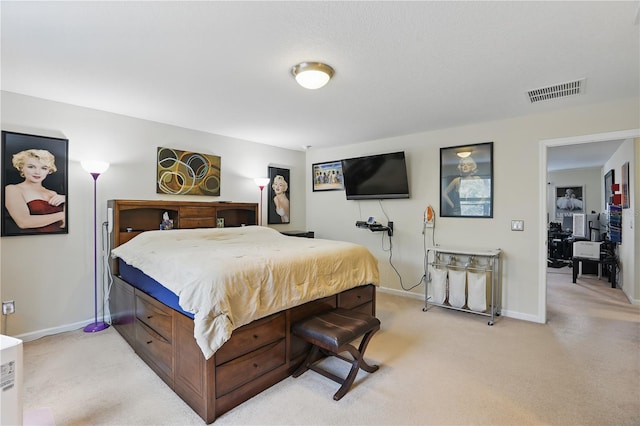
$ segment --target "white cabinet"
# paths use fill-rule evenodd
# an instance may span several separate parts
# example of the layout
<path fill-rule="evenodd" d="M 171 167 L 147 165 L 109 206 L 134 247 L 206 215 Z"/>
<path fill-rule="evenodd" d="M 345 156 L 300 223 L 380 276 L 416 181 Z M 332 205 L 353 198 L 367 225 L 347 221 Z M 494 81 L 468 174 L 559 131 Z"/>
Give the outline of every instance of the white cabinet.
<path fill-rule="evenodd" d="M 0 335 L 0 404 L 1 408 L 0 413 L 0 425 L 23 425 L 23 405 L 22 400 L 23 388 L 23 347 L 22 340 L 8 336 Z"/>
<path fill-rule="evenodd" d="M 427 284 L 425 290 L 425 305 L 423 309 L 426 313 L 430 306 L 435 306 L 467 312 L 490 317 L 488 324 L 493 326 L 496 316 L 500 316 L 502 295 L 501 290 L 501 249 L 481 251 L 438 247 L 427 248 L 428 269 Z"/>

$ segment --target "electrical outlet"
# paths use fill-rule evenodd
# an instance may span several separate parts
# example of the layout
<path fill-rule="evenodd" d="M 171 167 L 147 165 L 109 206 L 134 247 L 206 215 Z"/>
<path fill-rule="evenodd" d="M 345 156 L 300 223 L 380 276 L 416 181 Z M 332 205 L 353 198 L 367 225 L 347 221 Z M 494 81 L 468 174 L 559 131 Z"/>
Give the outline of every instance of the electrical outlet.
<path fill-rule="evenodd" d="M 524 221 L 522 220 L 512 220 L 511 223 L 511 230 L 514 231 L 523 231 L 524 229 Z"/>
<path fill-rule="evenodd" d="M 12 299 L 11 301 L 3 301 L 2 304 L 2 313 L 3 315 L 7 315 L 15 313 L 15 303 Z"/>

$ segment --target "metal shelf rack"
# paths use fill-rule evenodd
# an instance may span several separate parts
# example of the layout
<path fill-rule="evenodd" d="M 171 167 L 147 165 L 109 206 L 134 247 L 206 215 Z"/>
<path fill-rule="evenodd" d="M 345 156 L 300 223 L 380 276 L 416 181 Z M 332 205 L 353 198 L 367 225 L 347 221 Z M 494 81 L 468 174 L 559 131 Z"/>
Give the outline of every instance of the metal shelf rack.
<path fill-rule="evenodd" d="M 468 301 L 461 307 L 452 306 L 449 302 L 449 280 L 447 272 L 445 299 L 441 304 L 430 300 L 429 289 L 433 287 L 433 276 L 429 269 L 427 284 L 425 288 L 425 304 L 423 311 L 427 311 L 430 306 L 434 306 L 486 316 L 490 317 L 487 325 L 494 326 L 495 318 L 501 314 L 502 296 L 501 261 L 501 249 L 485 250 L 467 250 L 439 247 L 432 247 L 427 249 L 428 265 L 433 268 L 452 270 L 463 270 L 471 272 L 484 272 L 490 274 L 490 278 L 486 283 L 490 288 L 490 295 L 487 290 L 487 297 L 486 310 L 482 311 L 469 309 L 467 305 Z M 465 294 L 467 294 L 467 280 L 465 274 Z"/>

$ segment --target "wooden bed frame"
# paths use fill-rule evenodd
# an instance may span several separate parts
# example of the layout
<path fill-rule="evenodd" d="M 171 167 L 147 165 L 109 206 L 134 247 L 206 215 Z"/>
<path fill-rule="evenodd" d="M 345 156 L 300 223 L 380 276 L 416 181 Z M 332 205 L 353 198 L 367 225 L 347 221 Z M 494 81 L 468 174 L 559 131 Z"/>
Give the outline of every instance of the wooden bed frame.
<path fill-rule="evenodd" d="M 297 321 L 337 307 L 351 309 L 375 315 L 375 286 L 369 284 L 285 310 L 253 322 L 235 330 L 230 338 L 209 360 L 205 359 L 194 338 L 193 320 L 130 285 L 120 277 L 116 261 L 111 260 L 113 282 L 109 300 L 112 324 L 140 357 L 207 423 L 211 423 L 219 416 L 292 374 L 303 361 L 310 349 L 310 345 L 293 335 L 290 327 Z M 116 247 L 144 231 L 159 229 L 163 213 L 167 212 L 177 228 L 215 227 L 217 218 L 224 218 L 224 226 L 256 225 L 259 206 L 255 203 L 110 200 L 107 207 L 113 209 L 113 231 L 111 235 L 111 247 Z"/>

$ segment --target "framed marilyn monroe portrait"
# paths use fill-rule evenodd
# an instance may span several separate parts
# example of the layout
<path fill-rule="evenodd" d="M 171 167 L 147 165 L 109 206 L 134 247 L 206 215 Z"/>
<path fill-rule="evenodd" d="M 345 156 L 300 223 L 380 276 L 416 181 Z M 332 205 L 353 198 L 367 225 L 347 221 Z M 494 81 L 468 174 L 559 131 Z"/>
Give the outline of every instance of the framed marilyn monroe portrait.
<path fill-rule="evenodd" d="M 6 131 L 2 131 L 2 157 L 1 169 L 3 186 L 1 195 L 2 207 L 1 236 L 9 236 L 55 234 L 68 234 L 68 205 L 68 140 Z"/>

